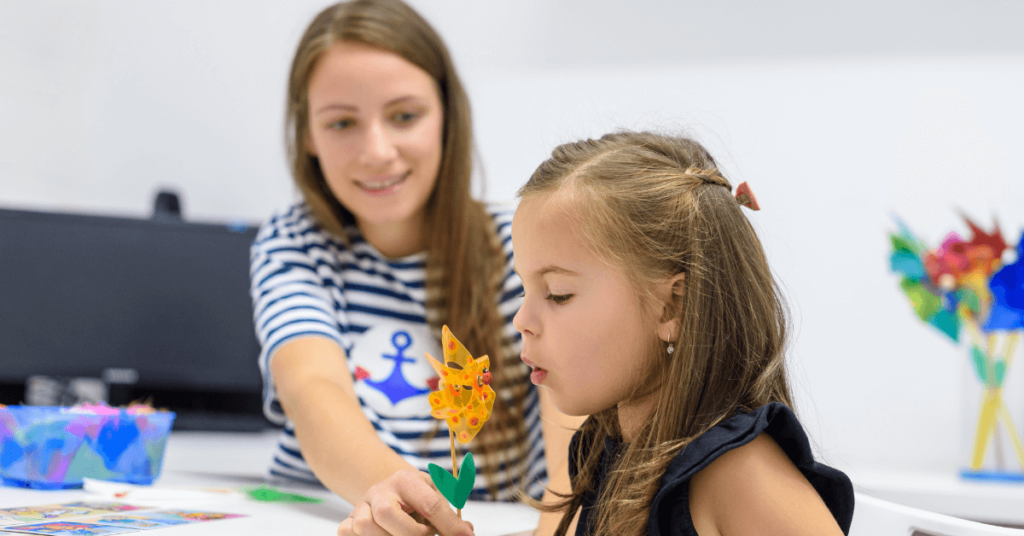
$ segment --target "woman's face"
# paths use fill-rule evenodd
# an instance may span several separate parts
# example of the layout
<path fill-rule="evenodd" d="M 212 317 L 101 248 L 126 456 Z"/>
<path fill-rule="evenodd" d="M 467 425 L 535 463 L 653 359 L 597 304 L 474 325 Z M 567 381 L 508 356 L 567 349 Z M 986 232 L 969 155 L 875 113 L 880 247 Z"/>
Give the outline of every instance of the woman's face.
<path fill-rule="evenodd" d="M 334 45 L 318 60 L 309 80 L 309 151 L 317 157 L 330 189 L 342 204 L 354 215 L 359 226 L 395 224 L 421 224 L 425 211 L 425 205 L 436 183 L 442 150 L 443 112 L 434 78 L 399 55 L 361 43 L 343 41 Z"/>
<path fill-rule="evenodd" d="M 566 204 L 573 202 L 557 194 L 543 194 L 522 199 L 515 214 L 512 227 L 515 269 L 523 281 L 525 292 L 524 302 L 512 321 L 523 339 L 522 359 L 535 370 L 531 376 L 532 382 L 550 390 L 553 403 L 562 412 L 571 415 L 589 415 L 628 401 L 649 366 L 650 350 L 657 327 L 645 321 L 637 294 L 624 274 L 597 256 L 577 232 L 577 223 L 567 215 Z"/>

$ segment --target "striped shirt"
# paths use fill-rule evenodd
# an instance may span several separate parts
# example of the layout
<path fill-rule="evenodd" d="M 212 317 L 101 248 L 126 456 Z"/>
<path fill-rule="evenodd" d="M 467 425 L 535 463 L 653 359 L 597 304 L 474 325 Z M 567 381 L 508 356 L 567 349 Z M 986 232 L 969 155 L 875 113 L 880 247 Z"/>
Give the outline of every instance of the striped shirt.
<path fill-rule="evenodd" d="M 426 323 L 425 252 L 397 259 L 386 258 L 364 239 L 355 226 L 348 227 L 349 246 L 319 227 L 304 203 L 272 216 L 261 228 L 251 248 L 251 286 L 256 332 L 262 347 L 258 362 L 264 379 L 264 412 L 270 420 L 285 426 L 269 472 L 276 477 L 319 484 L 303 457 L 290 420 L 284 415 L 271 374 L 270 359 L 285 342 L 311 336 L 329 338 L 344 349 L 360 407 L 380 438 L 418 470 L 427 471 L 430 462 L 452 470 L 449 438 L 443 422 L 431 417 L 427 395 L 437 378 L 423 354 L 442 356 L 439 342 Z M 529 381 L 529 367 L 514 359 L 515 383 L 529 386 L 524 405 L 529 454 L 518 461 L 525 470 L 526 493 L 539 498 L 547 479 L 537 389 Z M 510 355 L 518 358 L 522 342 L 511 322 L 521 303 L 522 283 L 512 269 L 511 212 L 491 208 L 491 214 L 506 257 L 504 280 L 498 300 L 499 312 L 505 319 L 505 339 L 513 342 Z M 499 500 L 511 500 L 516 489 L 504 471 L 498 471 Z M 479 478 L 470 499 L 491 500 L 485 479 Z M 497 394 L 508 399 L 511 389 L 503 387 Z M 439 432 L 430 440 L 421 437 L 432 430 Z"/>

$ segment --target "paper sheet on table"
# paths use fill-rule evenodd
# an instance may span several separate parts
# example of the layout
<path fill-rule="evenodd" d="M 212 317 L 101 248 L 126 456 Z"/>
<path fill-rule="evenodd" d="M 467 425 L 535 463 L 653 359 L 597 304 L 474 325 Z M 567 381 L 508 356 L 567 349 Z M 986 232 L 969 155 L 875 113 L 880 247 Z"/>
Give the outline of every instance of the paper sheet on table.
<path fill-rule="evenodd" d="M 123 500 L 149 505 L 160 506 L 171 503 L 192 502 L 201 501 L 205 503 L 210 502 L 236 501 L 243 499 L 243 495 L 236 490 L 225 488 L 183 488 L 152 486 L 143 486 L 84 478 L 83 490 L 108 499 Z"/>

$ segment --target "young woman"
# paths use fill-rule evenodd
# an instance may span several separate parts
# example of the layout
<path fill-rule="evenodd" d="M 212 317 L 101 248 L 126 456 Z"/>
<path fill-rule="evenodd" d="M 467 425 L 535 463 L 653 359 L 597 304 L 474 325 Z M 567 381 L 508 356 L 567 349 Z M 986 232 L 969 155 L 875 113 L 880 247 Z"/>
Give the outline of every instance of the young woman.
<path fill-rule="evenodd" d="M 513 322 L 523 337 L 522 359 L 533 369 L 531 380 L 549 394 L 555 407 L 570 415 L 589 415 L 571 447 L 572 491 L 554 509 L 564 513 L 556 534 L 599 535 L 836 535 L 847 532 L 853 515 L 853 489 L 845 474 L 814 461 L 807 437 L 793 413 L 784 360 L 786 312 L 757 237 L 711 156 L 693 140 L 642 133 L 621 133 L 559 146 L 523 188 L 514 221 L 515 267 L 525 286 L 525 299 Z M 739 201 L 757 204 L 746 190 Z"/>
<path fill-rule="evenodd" d="M 270 472 L 282 478 L 322 483 L 356 506 L 348 525 L 364 533 L 424 531 L 409 514 L 417 509 L 444 534 L 467 530 L 423 472 L 431 462 L 450 468 L 449 440 L 442 422 L 431 418 L 427 395 L 437 380 L 423 353 L 439 354 L 440 327 L 445 323 L 475 355 L 489 354 L 498 398 L 491 419 L 471 445 L 481 473 L 472 500 L 512 500 L 521 491 L 536 497 L 544 490 L 546 468 L 538 392 L 528 381 L 529 369 L 519 359 L 520 340 L 510 320 L 520 305 L 521 282 L 512 270 L 509 213 L 487 207 L 470 196 L 472 138 L 469 103 L 441 39 L 423 19 L 399 0 L 357 0 L 328 7 L 313 20 L 302 38 L 292 64 L 288 88 L 287 133 L 292 172 L 303 201 L 272 217 L 262 228 L 252 248 L 251 274 L 256 326 L 262 348 L 260 366 L 265 378 L 265 409 L 269 418 L 286 426 Z M 567 488 L 564 458 L 570 434 L 545 425 L 550 455 L 561 458 Z"/>

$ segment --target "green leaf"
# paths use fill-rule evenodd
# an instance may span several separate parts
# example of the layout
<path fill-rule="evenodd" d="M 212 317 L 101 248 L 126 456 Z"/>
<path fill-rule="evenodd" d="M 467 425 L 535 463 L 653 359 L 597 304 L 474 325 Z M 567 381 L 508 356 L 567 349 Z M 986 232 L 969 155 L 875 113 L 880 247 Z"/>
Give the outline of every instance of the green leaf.
<path fill-rule="evenodd" d="M 438 489 L 447 500 L 454 505 L 456 496 L 456 489 L 458 482 L 453 475 L 438 465 L 431 463 L 428 467 L 431 478 L 433 482 Z"/>
<path fill-rule="evenodd" d="M 466 503 L 475 483 L 476 471 L 472 453 L 467 453 L 460 468 L 458 479 L 441 467 L 432 463 L 428 467 L 431 478 L 435 485 L 445 498 L 457 509 L 461 509 Z"/>
<path fill-rule="evenodd" d="M 976 346 L 971 346 L 971 356 L 975 369 L 976 374 L 981 382 L 986 385 L 988 384 L 987 375 L 988 375 L 985 356 Z"/>
<path fill-rule="evenodd" d="M 472 453 L 467 453 L 464 459 L 459 472 L 458 484 L 456 490 L 456 497 L 459 501 L 452 504 L 461 509 L 464 505 L 472 491 L 475 482 L 476 472 L 475 464 Z"/>

